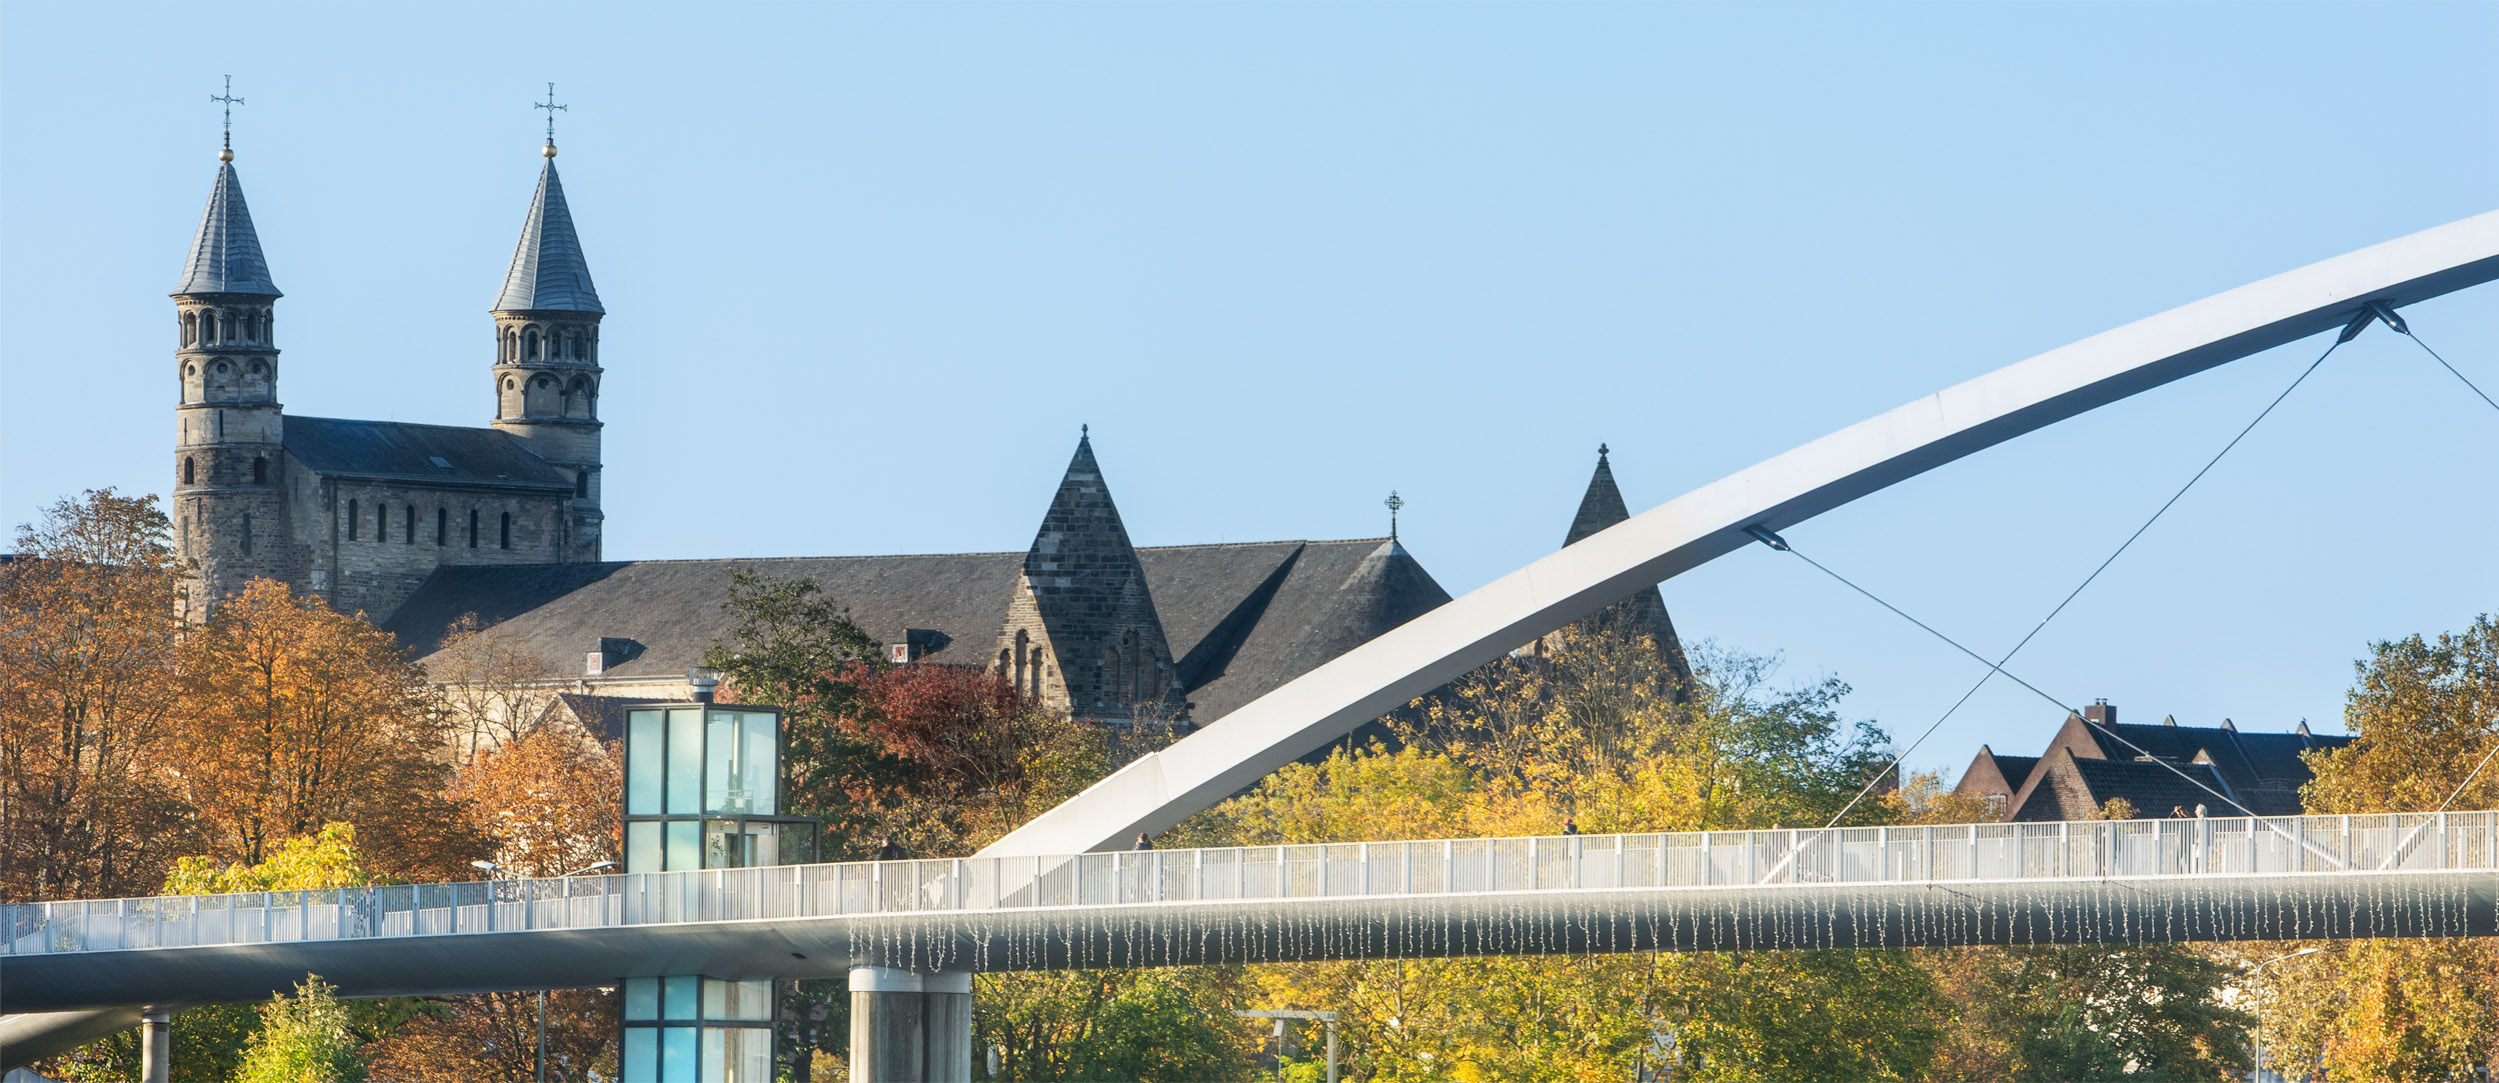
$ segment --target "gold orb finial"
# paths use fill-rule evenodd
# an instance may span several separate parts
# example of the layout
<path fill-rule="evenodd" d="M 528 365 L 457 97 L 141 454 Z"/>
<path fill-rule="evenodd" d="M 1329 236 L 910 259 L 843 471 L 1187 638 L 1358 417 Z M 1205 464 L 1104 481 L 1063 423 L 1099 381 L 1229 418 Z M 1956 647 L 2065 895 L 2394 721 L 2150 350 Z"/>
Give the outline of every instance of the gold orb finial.
<path fill-rule="evenodd" d="M 229 146 L 220 150 L 218 157 L 221 162 L 229 163 L 234 160 L 234 153 Z"/>
<path fill-rule="evenodd" d="M 556 146 L 551 139 L 542 147 L 542 154 L 546 157 L 550 159 L 554 158 L 558 152 Z"/>

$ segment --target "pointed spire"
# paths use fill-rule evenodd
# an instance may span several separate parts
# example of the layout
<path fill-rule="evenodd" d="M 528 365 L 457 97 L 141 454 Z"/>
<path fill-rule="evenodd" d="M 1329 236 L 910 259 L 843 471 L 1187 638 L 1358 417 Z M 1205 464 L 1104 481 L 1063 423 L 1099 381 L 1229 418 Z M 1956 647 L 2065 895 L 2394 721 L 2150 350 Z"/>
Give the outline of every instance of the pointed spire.
<path fill-rule="evenodd" d="M 1616 483 L 1608 458 L 1609 448 L 1601 443 L 1598 462 L 1582 501 L 1566 535 L 1564 546 L 1574 544 L 1604 529 L 1629 518 L 1627 506 Z"/>
<path fill-rule="evenodd" d="M 569 211 L 553 159 L 551 142 L 546 162 L 503 286 L 492 310 L 497 312 L 546 311 L 605 312 L 596 293 Z"/>
<path fill-rule="evenodd" d="M 1022 666 L 1019 633 L 1050 652 L 1052 679 L 1063 683 L 1058 690 L 1043 686 L 1042 699 L 1080 714 L 1115 717 L 1179 707 L 1173 683 L 1177 671 L 1139 559 L 1105 483 L 1086 428 L 1024 562 L 1024 574 L 999 646 L 1006 665 Z"/>
<path fill-rule="evenodd" d="M 1581 628 L 1614 628 L 1651 637 L 1682 688 L 1688 689 L 1692 678 L 1690 667 L 1658 587 L 1647 586 L 1578 623 Z M 1601 442 L 1598 461 L 1579 508 L 1565 537 L 1566 548 L 1631 517 L 1610 467 L 1610 448 Z M 1559 646 L 1555 637 L 1548 637 L 1543 646 Z M 1689 694 L 1679 691 L 1678 698 Z"/>
<path fill-rule="evenodd" d="M 283 296 L 272 281 L 236 172 L 229 159 L 221 163 L 181 281 L 172 294 L 241 294 L 274 297 Z"/>

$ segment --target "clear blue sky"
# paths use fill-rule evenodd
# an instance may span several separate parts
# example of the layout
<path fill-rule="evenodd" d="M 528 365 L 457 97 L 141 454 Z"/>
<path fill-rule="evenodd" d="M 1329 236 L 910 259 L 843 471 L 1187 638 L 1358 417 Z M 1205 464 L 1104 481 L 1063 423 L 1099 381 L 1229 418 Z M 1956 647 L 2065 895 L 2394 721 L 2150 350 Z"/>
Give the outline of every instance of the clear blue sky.
<path fill-rule="evenodd" d="M 82 487 L 169 487 L 174 282 L 215 166 L 218 77 L 235 74 L 238 164 L 279 286 L 283 400 L 291 413 L 481 424 L 490 416 L 491 302 L 540 162 L 538 95 L 556 80 L 567 190 L 605 302 L 608 554 L 617 558 L 1022 550 L 1084 422 L 1139 544 L 1379 534 L 1388 490 L 1404 493 L 1409 547 L 1459 593 L 1557 546 L 1602 440 L 1636 509 L 1953 382 L 2220 289 L 2499 206 L 2499 6 L 1399 4 L 6 5 L 0 16 L 0 519 L 13 524 Z M 2499 599 L 2498 418 L 2403 341 L 2372 331 L 2326 367 L 2024 655 L 2014 669 L 2068 700 L 2109 697 L 2134 721 L 2337 726 L 2352 661 L 2371 639 L 2459 627 Z M 2312 340 L 2199 377 L 1945 468 L 1791 531 L 1799 545 L 1987 652 L 2007 647 L 2323 346 Z M 1852 712 L 1915 733 L 1961 692 L 1974 666 L 1787 558 L 1754 549 L 1668 583 L 1665 594 L 1686 636 L 1785 657 L 1788 678 L 1849 680 Z M 1982 697 L 1913 761 L 1958 767 L 1979 742 L 2033 752 L 2058 721 L 2052 708 L 2005 689 Z M 2487 386 L 2499 386 L 2499 292 L 2418 305 L 2414 327 Z"/>

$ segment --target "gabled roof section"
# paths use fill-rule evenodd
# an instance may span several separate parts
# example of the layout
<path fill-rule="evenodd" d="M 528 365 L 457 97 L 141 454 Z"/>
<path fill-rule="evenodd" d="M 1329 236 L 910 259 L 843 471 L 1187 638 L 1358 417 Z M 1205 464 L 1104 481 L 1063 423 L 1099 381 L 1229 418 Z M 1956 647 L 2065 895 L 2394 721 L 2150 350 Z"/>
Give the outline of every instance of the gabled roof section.
<path fill-rule="evenodd" d="M 284 421 L 282 444 L 290 455 L 317 473 L 339 477 L 379 478 L 442 485 L 470 485 L 572 490 L 573 482 L 511 435 L 495 429 L 289 416 Z"/>
<path fill-rule="evenodd" d="M 180 283 L 171 293 L 175 296 L 202 294 L 238 294 L 274 297 L 284 296 L 273 283 L 236 172 L 231 163 L 222 161 Z"/>
<path fill-rule="evenodd" d="M 501 292 L 491 310 L 498 312 L 539 311 L 566 311 L 604 313 L 574 227 L 554 163 L 550 157 L 544 168 Z"/>

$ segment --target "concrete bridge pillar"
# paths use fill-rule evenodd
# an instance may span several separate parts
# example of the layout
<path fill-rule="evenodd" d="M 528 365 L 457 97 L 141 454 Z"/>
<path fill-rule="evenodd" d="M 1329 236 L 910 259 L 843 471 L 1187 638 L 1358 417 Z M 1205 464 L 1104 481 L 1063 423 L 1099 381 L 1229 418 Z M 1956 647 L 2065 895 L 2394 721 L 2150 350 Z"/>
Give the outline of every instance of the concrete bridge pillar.
<path fill-rule="evenodd" d="M 972 1000 L 970 972 L 925 973 L 877 966 L 856 966 L 850 970 L 851 1020 L 850 1060 L 853 1083 L 969 1083 L 971 1078 Z"/>
<path fill-rule="evenodd" d="M 171 1011 L 151 1007 L 143 1012 L 140 1025 L 141 1083 L 170 1083 L 170 1023 Z"/>

